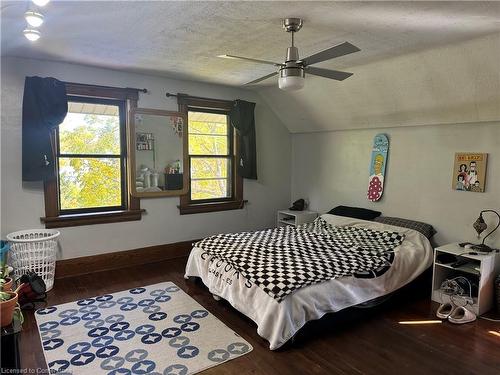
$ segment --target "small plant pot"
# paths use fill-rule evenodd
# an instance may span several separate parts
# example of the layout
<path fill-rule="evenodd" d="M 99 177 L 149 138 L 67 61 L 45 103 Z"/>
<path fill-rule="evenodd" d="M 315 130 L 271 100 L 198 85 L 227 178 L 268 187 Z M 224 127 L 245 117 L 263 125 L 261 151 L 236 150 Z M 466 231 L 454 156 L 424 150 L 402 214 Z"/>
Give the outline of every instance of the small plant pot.
<path fill-rule="evenodd" d="M 7 277 L 5 278 L 6 282 L 1 285 L 1 291 L 12 291 L 13 279 L 9 277 Z"/>
<path fill-rule="evenodd" d="M 3 327 L 7 326 L 12 323 L 13 318 L 13 314 L 18 300 L 18 296 L 17 293 L 13 292 L 8 292 L 11 296 L 10 300 L 2 301 L 0 303 L 0 313 L 1 327 Z"/>

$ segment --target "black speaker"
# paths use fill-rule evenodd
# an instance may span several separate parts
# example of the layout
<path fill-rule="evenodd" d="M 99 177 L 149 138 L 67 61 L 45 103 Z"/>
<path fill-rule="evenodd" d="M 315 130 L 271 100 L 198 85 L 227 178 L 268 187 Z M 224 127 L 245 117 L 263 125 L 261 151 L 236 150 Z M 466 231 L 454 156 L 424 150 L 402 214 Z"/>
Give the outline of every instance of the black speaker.
<path fill-rule="evenodd" d="M 183 174 L 181 173 L 174 173 L 172 174 L 166 174 L 166 190 L 181 190 L 183 187 Z"/>
<path fill-rule="evenodd" d="M 295 201 L 289 209 L 293 211 L 303 211 L 305 207 L 305 201 L 304 199 L 300 199 L 296 201 Z"/>

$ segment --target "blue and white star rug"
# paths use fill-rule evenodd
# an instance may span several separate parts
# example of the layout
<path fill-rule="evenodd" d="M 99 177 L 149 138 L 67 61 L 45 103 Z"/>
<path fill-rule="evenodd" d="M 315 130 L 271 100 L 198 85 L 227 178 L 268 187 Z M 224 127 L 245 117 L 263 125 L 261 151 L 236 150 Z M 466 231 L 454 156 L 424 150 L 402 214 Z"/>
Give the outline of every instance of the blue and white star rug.
<path fill-rule="evenodd" d="M 183 375 L 196 373 L 248 353 L 253 349 L 251 345 L 207 311 L 172 282 L 157 284 L 40 309 L 35 314 L 47 364 L 51 373 L 80 375 L 117 374 Z"/>

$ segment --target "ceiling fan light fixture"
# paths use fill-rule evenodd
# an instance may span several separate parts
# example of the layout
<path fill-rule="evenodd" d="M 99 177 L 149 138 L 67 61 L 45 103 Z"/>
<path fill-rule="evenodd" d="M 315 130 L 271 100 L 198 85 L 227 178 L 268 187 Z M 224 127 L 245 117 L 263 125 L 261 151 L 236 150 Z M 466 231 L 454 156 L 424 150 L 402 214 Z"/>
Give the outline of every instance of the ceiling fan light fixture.
<path fill-rule="evenodd" d="M 36 5 L 40 7 L 43 7 L 48 4 L 50 0 L 32 0 L 32 2 Z"/>
<path fill-rule="evenodd" d="M 305 83 L 305 79 L 304 77 L 296 76 L 291 76 L 287 77 L 279 77 L 278 81 L 279 89 L 286 91 L 294 91 L 299 90 L 303 88 Z"/>
<path fill-rule="evenodd" d="M 24 36 L 30 41 L 34 42 L 36 41 L 40 38 L 41 34 L 38 30 L 29 28 L 28 28 L 23 31 Z"/>
<path fill-rule="evenodd" d="M 33 27 L 37 27 L 41 26 L 44 20 L 44 16 L 40 13 L 33 11 L 26 11 L 24 15 L 26 21 L 29 25 Z"/>
<path fill-rule="evenodd" d="M 292 67 L 285 67 L 280 70 L 279 74 L 278 83 L 279 89 L 286 91 L 294 91 L 299 90 L 303 88 L 305 83 L 305 77 L 304 68 L 297 66 Z"/>

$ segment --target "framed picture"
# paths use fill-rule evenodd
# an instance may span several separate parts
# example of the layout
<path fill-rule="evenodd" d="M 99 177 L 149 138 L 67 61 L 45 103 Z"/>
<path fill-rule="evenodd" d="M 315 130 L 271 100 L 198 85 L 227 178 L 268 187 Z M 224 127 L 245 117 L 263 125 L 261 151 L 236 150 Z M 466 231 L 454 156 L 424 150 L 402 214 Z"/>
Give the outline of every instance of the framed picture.
<path fill-rule="evenodd" d="M 152 133 L 137 132 L 136 135 L 136 150 L 142 151 L 143 150 L 154 150 L 154 134 Z"/>
<path fill-rule="evenodd" d="M 487 153 L 456 153 L 454 162 L 453 173 L 452 188 L 455 190 L 477 192 L 484 192 L 485 190 L 486 183 Z"/>

